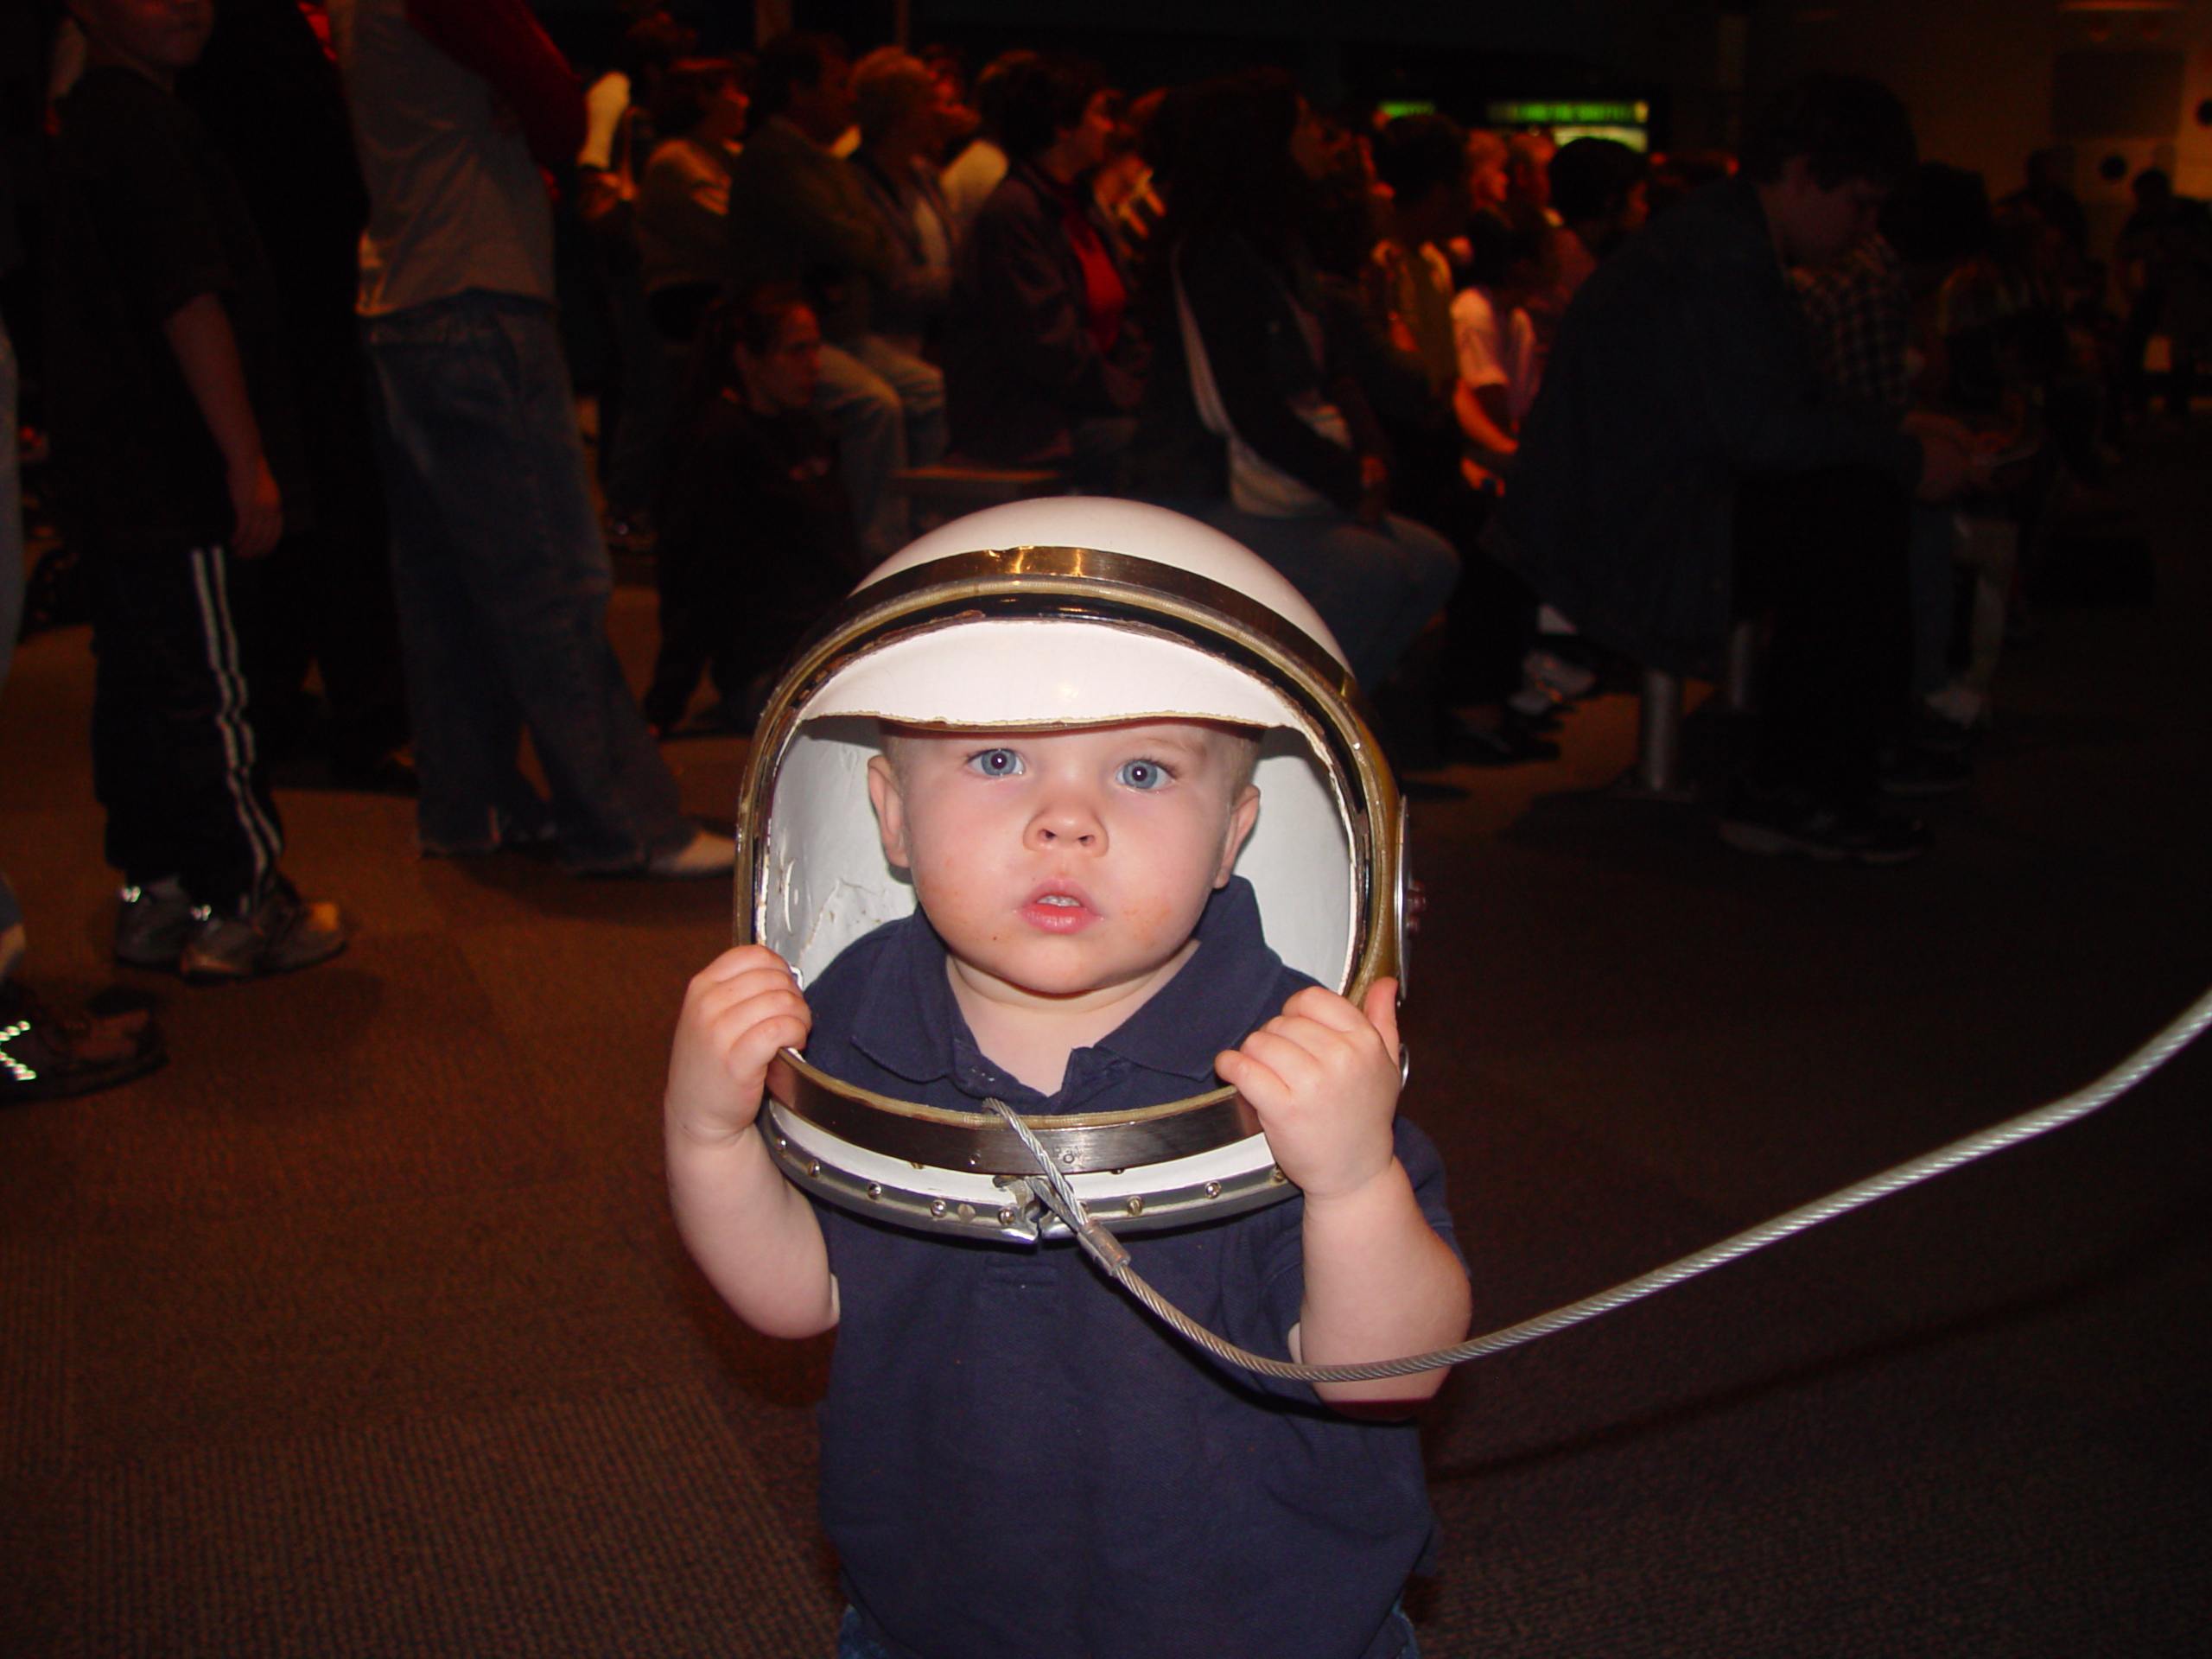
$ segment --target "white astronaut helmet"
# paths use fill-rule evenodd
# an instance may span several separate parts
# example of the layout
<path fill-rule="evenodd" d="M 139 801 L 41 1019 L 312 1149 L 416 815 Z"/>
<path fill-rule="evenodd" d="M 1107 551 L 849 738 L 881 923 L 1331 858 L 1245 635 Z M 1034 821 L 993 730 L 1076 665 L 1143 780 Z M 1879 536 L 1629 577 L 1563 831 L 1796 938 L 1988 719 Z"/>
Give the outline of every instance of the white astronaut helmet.
<path fill-rule="evenodd" d="M 1255 887 L 1268 943 L 1288 965 L 1357 1000 L 1376 978 L 1402 975 L 1405 916 L 1402 804 L 1341 652 L 1319 615 L 1282 576 L 1236 542 L 1183 515 L 1124 499 L 1056 496 L 990 508 L 943 525 L 880 566 L 798 647 L 760 719 L 739 801 L 735 937 L 776 950 L 807 985 L 855 939 L 916 907 L 907 875 L 887 861 L 867 791 L 867 762 L 880 751 L 879 722 L 960 729 L 1084 728 L 1141 719 L 1200 719 L 1264 728 L 1256 772 L 1261 811 L 1236 868 Z M 1032 1239 L 1060 1225 L 1029 1193 L 1036 1156 L 1001 1117 L 893 1100 L 831 1077 L 787 1049 L 772 1067 L 762 1128 L 786 1174 L 834 1203 L 931 1231 Z M 1119 1230 L 1188 1224 L 1289 1196 L 1249 1107 L 1225 1086 L 1181 1102 L 1132 1111 L 1024 1118 L 1096 1217 Z"/>

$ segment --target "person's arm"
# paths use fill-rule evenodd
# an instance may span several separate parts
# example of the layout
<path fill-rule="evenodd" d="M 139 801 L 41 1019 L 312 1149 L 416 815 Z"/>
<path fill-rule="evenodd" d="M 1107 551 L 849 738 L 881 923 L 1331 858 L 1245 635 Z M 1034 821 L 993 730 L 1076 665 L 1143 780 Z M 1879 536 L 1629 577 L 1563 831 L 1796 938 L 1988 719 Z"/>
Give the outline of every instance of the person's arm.
<path fill-rule="evenodd" d="M 265 458 L 258 424 L 251 405 L 235 334 L 219 295 L 207 290 L 185 302 L 164 320 L 162 329 L 186 382 L 225 459 L 227 486 L 236 515 L 231 550 L 241 558 L 257 559 L 269 552 L 282 537 L 283 525 L 281 494 Z"/>
<path fill-rule="evenodd" d="M 1453 395 L 1454 409 L 1463 435 L 1489 454 L 1499 458 L 1511 457 L 1517 451 L 1518 442 L 1511 432 L 1512 423 L 1504 384 L 1497 381 L 1474 387 L 1463 379 L 1455 382 Z"/>
<path fill-rule="evenodd" d="M 533 159 L 543 168 L 556 172 L 573 163 L 584 144 L 588 124 L 582 89 L 576 77 L 524 0 L 405 0 L 408 22 L 426 39 L 486 81 L 513 113 Z"/>
<path fill-rule="evenodd" d="M 1301 1243 L 1304 1294 L 1299 1323 L 1289 1334 L 1290 1352 L 1300 1363 L 1330 1364 L 1391 1359 L 1447 1347 L 1465 1337 L 1472 1303 L 1466 1274 L 1455 1254 L 1426 1219 L 1395 1150 L 1392 1128 L 1400 1087 L 1395 980 L 1381 980 L 1369 989 L 1363 1007 L 1316 987 L 1301 991 L 1238 1049 L 1216 1057 L 1217 1071 L 1243 1095 L 1259 1116 L 1276 1164 L 1304 1195 Z M 1394 1415 L 1432 1396 L 1448 1373 L 1441 1368 L 1409 1377 L 1316 1386 L 1320 1398 L 1343 1409 Z"/>
<path fill-rule="evenodd" d="M 670 244 L 683 249 L 718 250 L 726 238 L 729 192 L 729 173 L 700 154 L 697 147 L 687 139 L 670 139 L 655 149 L 639 189 L 637 212 L 640 219 L 647 219 Z"/>
<path fill-rule="evenodd" d="M 880 283 L 891 274 L 893 256 L 885 233 L 848 161 L 825 155 L 798 157 L 798 164 L 772 166 L 753 174 L 759 194 L 753 201 L 767 225 L 787 235 L 799 251 L 804 267 L 825 266 L 832 270 Z M 760 139 L 748 143 L 746 152 L 758 161 Z"/>
<path fill-rule="evenodd" d="M 784 962 L 757 944 L 727 951 L 691 981 L 674 1038 L 664 1106 L 664 1135 L 673 1211 L 683 1243 L 715 1289 L 740 1318 L 764 1335 L 796 1339 L 818 1335 L 838 1324 L 840 1301 L 819 1222 L 806 1198 L 780 1174 L 754 1124 L 764 1095 L 766 1067 L 779 1048 L 804 1044 L 811 1015 Z"/>

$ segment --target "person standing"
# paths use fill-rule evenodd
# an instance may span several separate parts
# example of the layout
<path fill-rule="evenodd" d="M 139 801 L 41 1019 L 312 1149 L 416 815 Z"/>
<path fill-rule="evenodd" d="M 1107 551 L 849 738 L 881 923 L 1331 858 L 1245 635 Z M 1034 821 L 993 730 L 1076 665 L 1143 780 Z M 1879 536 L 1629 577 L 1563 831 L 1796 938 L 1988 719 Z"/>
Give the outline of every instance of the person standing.
<path fill-rule="evenodd" d="M 105 855 L 124 875 L 112 944 L 118 960 L 214 982 L 304 968 L 336 956 L 346 942 L 334 906 L 303 901 L 278 868 L 283 830 L 260 761 L 240 645 L 254 563 L 310 518 L 292 418 L 274 280 L 239 188 L 207 130 L 173 95 L 175 75 L 199 57 L 213 24 L 208 0 L 70 0 L 86 46 L 86 71 L 60 105 L 43 276 L 50 364 L 49 414 L 63 534 L 78 552 L 92 596 L 98 670 L 93 722 L 95 788 L 106 813 Z"/>
<path fill-rule="evenodd" d="M 373 211 L 363 246 L 359 310 L 385 422 L 380 440 L 392 516 L 395 574 L 422 787 L 417 836 L 425 853 L 462 855 L 544 842 L 576 873 L 705 876 L 730 868 L 734 846 L 682 817 L 676 786 L 632 697 L 604 629 L 612 569 L 594 510 L 555 321 L 551 207 L 540 168 L 559 167 L 580 149 L 585 111 L 576 79 L 520 0 L 334 0 L 329 12 Z M 550 804 L 524 777 L 517 760 L 525 728 L 551 790 Z"/>

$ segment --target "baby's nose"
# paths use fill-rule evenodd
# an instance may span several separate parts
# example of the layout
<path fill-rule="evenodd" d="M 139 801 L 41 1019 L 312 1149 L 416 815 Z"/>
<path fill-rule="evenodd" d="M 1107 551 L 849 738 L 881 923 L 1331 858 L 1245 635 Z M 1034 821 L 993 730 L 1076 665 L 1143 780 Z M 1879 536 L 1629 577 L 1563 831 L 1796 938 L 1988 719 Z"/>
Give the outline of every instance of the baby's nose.
<path fill-rule="evenodd" d="M 1043 806 L 1030 821 L 1030 838 L 1034 846 L 1062 848 L 1073 847 L 1086 850 L 1099 850 L 1105 843 L 1104 827 L 1092 804 L 1073 794 L 1059 796 Z"/>

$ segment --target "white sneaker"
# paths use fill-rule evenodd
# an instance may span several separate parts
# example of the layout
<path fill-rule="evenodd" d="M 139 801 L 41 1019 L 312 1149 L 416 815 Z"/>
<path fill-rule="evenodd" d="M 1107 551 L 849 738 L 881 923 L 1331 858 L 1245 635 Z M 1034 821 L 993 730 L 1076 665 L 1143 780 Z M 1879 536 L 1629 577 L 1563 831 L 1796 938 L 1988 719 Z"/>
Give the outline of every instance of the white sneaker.
<path fill-rule="evenodd" d="M 696 829 L 690 842 L 678 849 L 652 857 L 645 865 L 645 874 L 655 878 L 684 880 L 728 874 L 734 868 L 735 844 L 734 840 Z"/>

